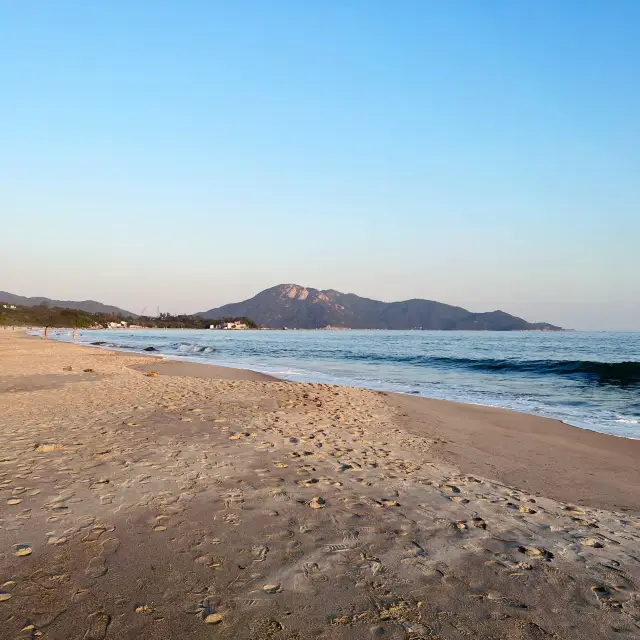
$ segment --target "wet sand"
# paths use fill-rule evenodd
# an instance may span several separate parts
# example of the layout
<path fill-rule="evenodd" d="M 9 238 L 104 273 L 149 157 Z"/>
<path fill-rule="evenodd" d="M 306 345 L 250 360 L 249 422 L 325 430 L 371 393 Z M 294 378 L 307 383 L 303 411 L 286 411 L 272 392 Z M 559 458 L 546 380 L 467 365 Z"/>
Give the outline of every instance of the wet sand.
<path fill-rule="evenodd" d="M 439 458 L 466 470 L 535 493 L 563 501 L 593 506 L 640 512 L 640 441 L 601 434 L 567 425 L 559 421 L 500 409 L 388 393 L 390 402 L 400 413 L 404 429 L 417 436 L 442 439 L 432 448 Z"/>
<path fill-rule="evenodd" d="M 6 330 L 0 333 L 0 638 L 100 639 L 255 638 L 263 639 L 422 638 L 637 638 L 640 633 L 640 490 L 638 442 L 580 431 L 550 420 L 505 411 L 318 384 L 285 383 L 234 369 L 205 372 L 177 363 L 35 339 Z"/>
<path fill-rule="evenodd" d="M 181 361 L 163 360 L 156 358 L 153 362 L 149 363 L 132 365 L 132 369 L 147 373 L 152 372 L 156 372 L 160 375 L 164 375 L 201 378 L 205 379 L 228 380 L 262 381 L 262 382 L 279 381 L 277 378 L 262 373 L 244 369 L 239 369 L 214 365 Z"/>

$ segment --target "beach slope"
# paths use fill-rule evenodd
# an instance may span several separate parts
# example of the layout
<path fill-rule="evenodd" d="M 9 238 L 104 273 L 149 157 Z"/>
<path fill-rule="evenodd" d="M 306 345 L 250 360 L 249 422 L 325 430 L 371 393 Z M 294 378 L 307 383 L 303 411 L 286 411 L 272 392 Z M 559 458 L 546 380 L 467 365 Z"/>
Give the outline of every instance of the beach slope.
<path fill-rule="evenodd" d="M 50 342 L 3 329 L 0 336 L 0 638 L 41 638 L 65 640 L 213 638 L 308 639 L 637 638 L 640 633 L 640 490 L 638 442 L 579 431 L 557 422 L 510 412 L 326 385 L 285 383 L 241 370 L 207 371 L 128 354 Z"/>

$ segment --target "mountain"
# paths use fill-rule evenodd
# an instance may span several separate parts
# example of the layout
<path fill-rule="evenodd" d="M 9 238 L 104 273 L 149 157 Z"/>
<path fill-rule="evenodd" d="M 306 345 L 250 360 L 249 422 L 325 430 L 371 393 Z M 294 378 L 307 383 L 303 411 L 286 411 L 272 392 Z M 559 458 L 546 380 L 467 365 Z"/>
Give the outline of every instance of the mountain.
<path fill-rule="evenodd" d="M 545 323 L 531 323 L 501 311 L 474 313 L 462 308 L 433 301 L 418 299 L 389 303 L 363 298 L 353 294 L 346 294 L 333 290 L 319 290 L 292 284 L 283 284 L 265 290 L 250 299 L 216 308 L 197 314 L 206 318 L 217 318 L 227 316 L 245 316 L 268 328 L 288 328 L 311 329 L 323 328 L 327 326 L 358 329 L 418 329 L 441 330 L 561 330 L 561 328 Z"/>
<path fill-rule="evenodd" d="M 137 315 L 130 312 L 111 305 L 106 305 L 96 301 L 91 300 L 79 301 L 68 301 L 54 300 L 44 297 L 26 297 L 0 291 L 0 303 L 27 306 L 29 307 L 43 304 L 50 307 L 56 307 L 86 311 L 92 313 L 105 313 L 118 315 L 135 317 Z"/>

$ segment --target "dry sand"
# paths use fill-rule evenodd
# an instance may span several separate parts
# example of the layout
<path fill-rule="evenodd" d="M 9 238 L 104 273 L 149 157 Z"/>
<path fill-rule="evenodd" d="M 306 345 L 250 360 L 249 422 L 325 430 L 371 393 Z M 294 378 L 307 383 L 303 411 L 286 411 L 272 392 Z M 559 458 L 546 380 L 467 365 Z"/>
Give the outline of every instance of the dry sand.
<path fill-rule="evenodd" d="M 583 432 L 553 421 L 502 411 L 325 385 L 284 383 L 237 370 L 210 371 L 124 354 L 44 341 L 0 330 L 0 638 L 41 638 L 58 640 L 240 638 L 304 640 L 308 638 L 456 639 L 461 638 L 530 639 L 636 638 L 640 637 L 640 512 L 639 443 Z M 163 374 L 148 378 L 150 368 Z"/>

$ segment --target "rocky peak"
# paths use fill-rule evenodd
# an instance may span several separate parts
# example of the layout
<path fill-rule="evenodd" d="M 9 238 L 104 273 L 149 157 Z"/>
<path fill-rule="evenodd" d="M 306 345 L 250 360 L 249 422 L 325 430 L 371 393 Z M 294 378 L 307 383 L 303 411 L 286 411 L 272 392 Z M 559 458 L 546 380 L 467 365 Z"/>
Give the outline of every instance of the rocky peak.
<path fill-rule="evenodd" d="M 302 301 L 307 299 L 310 293 L 308 289 L 299 285 L 291 284 L 281 285 L 280 298 L 284 298 L 300 300 Z"/>

